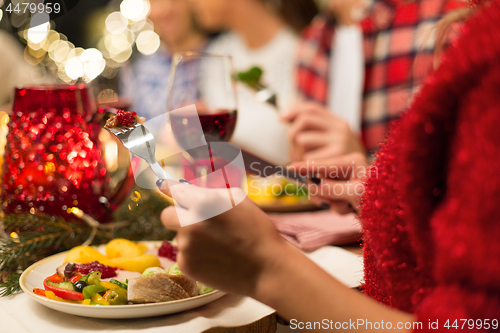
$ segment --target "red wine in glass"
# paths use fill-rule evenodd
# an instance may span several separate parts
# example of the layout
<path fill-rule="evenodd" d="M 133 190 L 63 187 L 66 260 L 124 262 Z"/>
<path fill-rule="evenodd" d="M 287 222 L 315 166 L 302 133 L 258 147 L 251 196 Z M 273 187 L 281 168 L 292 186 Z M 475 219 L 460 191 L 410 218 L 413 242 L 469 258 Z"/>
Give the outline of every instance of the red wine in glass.
<path fill-rule="evenodd" d="M 217 110 L 216 112 L 210 113 L 203 113 L 196 115 L 191 114 L 187 115 L 176 112 L 170 114 L 171 127 L 178 143 L 193 159 L 192 161 L 184 160 L 184 178 L 193 183 L 198 186 L 198 178 L 215 170 L 214 158 L 209 147 L 205 143 L 213 142 L 228 141 L 231 137 L 235 128 L 237 118 L 237 114 L 236 110 L 231 111 L 225 110 Z M 227 183 L 227 178 L 219 181 L 215 180 L 216 185 L 223 182 Z M 200 122 L 203 134 L 199 133 L 198 121 Z M 220 166 L 226 165 L 229 161 L 222 163 L 219 161 Z M 211 187 L 210 184 L 204 183 L 203 187 Z M 240 172 L 236 172 L 237 176 L 241 178 Z"/>
<path fill-rule="evenodd" d="M 230 111 L 226 110 L 218 110 L 213 113 L 204 113 L 196 115 L 183 115 L 179 113 L 171 113 L 170 116 L 171 126 L 177 141 L 181 147 L 187 150 L 191 153 L 193 147 L 198 147 L 205 146 L 205 142 L 216 141 L 228 141 L 231 137 L 235 128 L 237 117 L 237 111 L 235 110 Z M 198 129 L 196 117 L 198 118 L 201 125 L 204 137 L 201 137 Z"/>

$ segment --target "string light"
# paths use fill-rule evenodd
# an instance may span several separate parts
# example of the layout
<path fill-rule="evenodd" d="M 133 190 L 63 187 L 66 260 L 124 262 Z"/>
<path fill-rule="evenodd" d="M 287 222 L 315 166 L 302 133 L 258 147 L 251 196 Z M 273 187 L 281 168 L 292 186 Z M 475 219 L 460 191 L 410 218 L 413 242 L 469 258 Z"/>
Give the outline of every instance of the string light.
<path fill-rule="evenodd" d="M 150 5 L 149 0 L 123 0 L 120 4 L 120 10 L 112 12 L 107 15 L 104 24 L 103 36 L 94 48 L 85 49 L 76 47 L 68 41 L 66 36 L 51 29 L 48 15 L 44 13 L 38 13 L 29 18 L 30 13 L 13 13 L 10 17 L 12 26 L 21 28 L 18 35 L 26 41 L 25 57 L 26 61 L 33 65 L 40 64 L 47 56 L 53 63 L 58 79 L 67 83 L 74 83 L 81 79 L 85 82 L 90 82 L 100 75 L 110 79 L 116 75 L 118 67 L 129 59 L 133 52 L 134 44 L 138 51 L 145 55 L 151 55 L 159 49 L 160 43 L 159 37 L 154 31 L 154 25 L 147 17 L 150 11 Z M 12 0 L 13 5 L 23 0 Z M 30 28 L 22 29 L 27 23 Z M 0 21 L 3 14 L 0 9 Z"/>

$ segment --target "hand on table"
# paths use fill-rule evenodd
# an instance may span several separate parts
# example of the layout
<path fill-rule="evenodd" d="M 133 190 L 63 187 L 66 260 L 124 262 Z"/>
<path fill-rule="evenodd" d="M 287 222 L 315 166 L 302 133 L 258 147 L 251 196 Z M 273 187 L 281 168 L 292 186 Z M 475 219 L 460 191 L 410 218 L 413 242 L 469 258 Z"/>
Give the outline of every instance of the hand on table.
<path fill-rule="evenodd" d="M 354 152 L 364 152 L 363 146 L 359 139 L 351 130 L 349 126 L 344 120 L 333 114 L 325 107 L 313 102 L 305 102 L 297 105 L 290 109 L 288 113 L 282 116 L 282 120 L 290 123 L 288 137 L 290 144 L 290 157 L 292 161 L 325 159 Z"/>
<path fill-rule="evenodd" d="M 360 199 L 364 192 L 363 178 L 368 170 L 368 163 L 364 154 L 358 153 L 353 153 L 345 155 L 314 162 L 309 161 L 295 162 L 288 166 L 288 168 L 294 170 L 300 174 L 311 179 L 308 188 L 308 192 L 311 197 L 311 201 L 318 206 L 323 206 L 328 205 L 330 209 L 334 210 L 341 214 L 345 214 L 353 211 L 353 208 L 357 209 Z"/>
<path fill-rule="evenodd" d="M 178 230 L 177 237 L 179 252 L 177 259 L 180 269 L 189 276 L 215 288 L 255 297 L 258 282 L 270 269 L 279 255 L 281 249 L 288 246 L 286 242 L 279 234 L 266 214 L 262 211 L 250 200 L 246 198 L 238 205 L 222 214 L 188 226 L 180 227 L 177 213 L 198 216 L 204 211 L 224 201 L 228 194 L 227 189 L 211 189 L 201 188 L 191 185 L 176 185 L 175 196 L 178 204 L 187 209 L 168 207 L 162 212 L 161 219 L 164 225 L 170 229 Z M 241 189 L 232 189 L 233 197 L 242 194 Z M 169 190 L 162 190 L 165 194 L 169 195 Z"/>

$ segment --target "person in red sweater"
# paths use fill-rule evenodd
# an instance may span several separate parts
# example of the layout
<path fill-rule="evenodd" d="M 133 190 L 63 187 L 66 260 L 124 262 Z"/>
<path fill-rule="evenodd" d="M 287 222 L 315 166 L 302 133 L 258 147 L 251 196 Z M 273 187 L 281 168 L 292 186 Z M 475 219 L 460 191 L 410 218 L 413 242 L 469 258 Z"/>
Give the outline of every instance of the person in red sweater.
<path fill-rule="evenodd" d="M 309 260 L 298 250 L 282 239 L 267 216 L 247 199 L 220 216 L 178 229 L 178 264 L 186 274 L 213 287 L 250 296 L 273 307 L 285 318 L 306 322 L 321 322 L 326 319 L 336 322 L 356 322 L 361 319 L 379 325 L 359 328 L 365 331 L 377 331 L 381 328 L 426 331 L 477 331 L 498 329 L 500 316 L 500 225 L 499 221 L 500 179 L 500 95 L 498 91 L 500 80 L 500 0 L 492 0 L 466 23 L 461 36 L 446 53 L 440 66 L 417 95 L 410 109 L 393 128 L 389 139 L 367 175 L 361 213 L 365 236 L 364 246 L 365 270 L 364 295 L 344 286 Z M 199 210 L 216 203 L 228 194 L 225 190 L 200 189 L 189 185 L 179 185 L 176 198 L 186 209 L 186 214 L 197 214 Z M 163 223 L 170 228 L 176 228 L 176 211 L 168 207 L 162 214 Z M 364 161 L 345 159 L 332 161 L 330 166 L 357 166 Z M 356 331 L 356 327 L 349 325 L 346 330 Z M 352 185 L 358 186 L 360 182 L 356 178 Z M 350 200 L 357 201 L 355 194 Z"/>

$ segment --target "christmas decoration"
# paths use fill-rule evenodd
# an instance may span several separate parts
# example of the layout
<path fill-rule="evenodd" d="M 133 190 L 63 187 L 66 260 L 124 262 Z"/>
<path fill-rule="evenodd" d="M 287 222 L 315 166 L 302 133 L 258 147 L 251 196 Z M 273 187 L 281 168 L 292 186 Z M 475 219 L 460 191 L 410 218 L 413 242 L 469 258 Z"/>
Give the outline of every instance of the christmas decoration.
<path fill-rule="evenodd" d="M 102 204 L 111 201 L 109 181 L 101 151 L 101 144 L 98 138 L 101 127 L 100 120 L 103 110 L 97 112 L 87 88 L 83 85 L 76 86 L 44 86 L 29 88 L 16 88 L 12 119 L 9 125 L 3 170 L 3 179 L 1 199 L 5 213 L 33 212 L 38 211 L 67 218 L 67 210 L 70 206 L 78 208 L 101 222 L 111 221 L 111 211 Z M 126 185 L 121 191 L 128 190 Z"/>
<path fill-rule="evenodd" d="M 50 255 L 71 249 L 76 246 L 84 244 L 93 234 L 92 245 L 97 245 L 105 243 L 115 238 L 125 238 L 136 241 L 153 240 L 171 240 L 176 233 L 163 227 L 160 220 L 160 213 L 169 204 L 159 191 L 145 190 L 136 187 L 120 208 L 114 213 L 114 223 L 105 224 L 95 228 L 81 220 L 67 221 L 60 217 L 46 214 L 32 214 L 28 213 L 6 214 L 1 219 L 4 228 L 9 231 L 9 237 L 0 240 L 0 296 L 6 296 L 20 291 L 19 280 L 21 272 L 35 262 Z"/>

